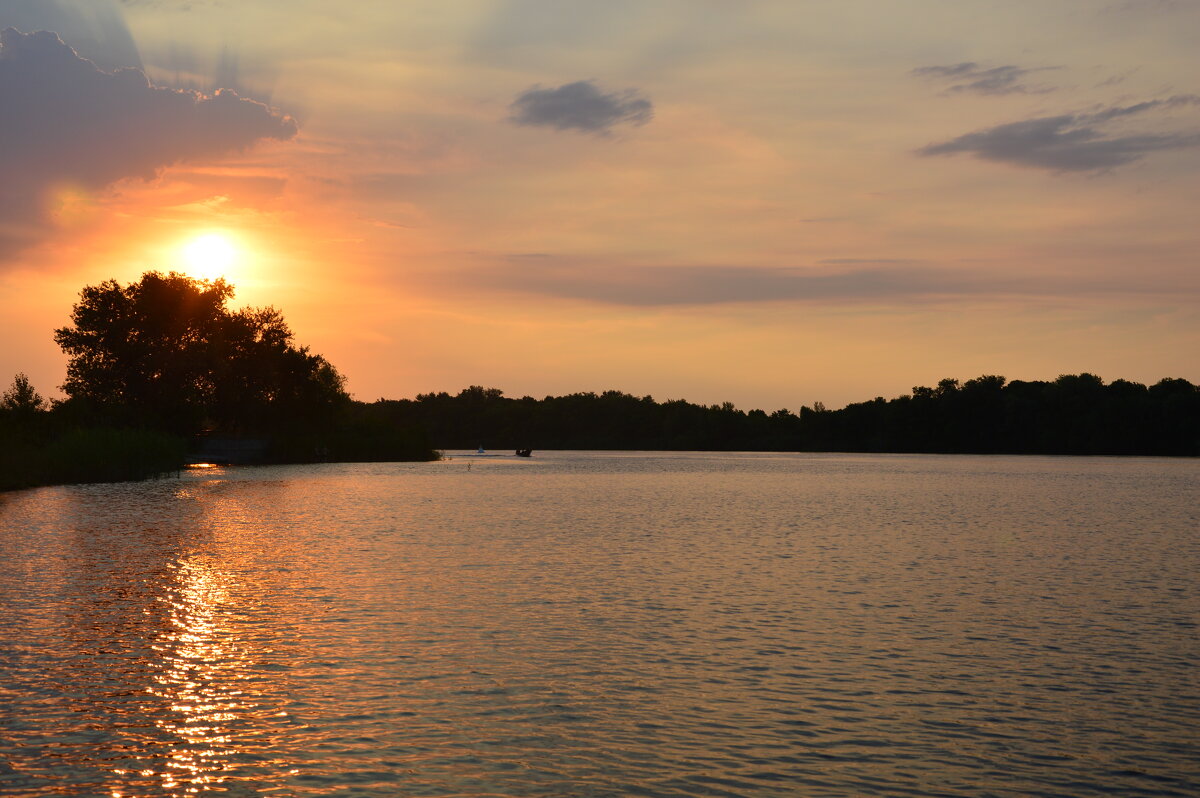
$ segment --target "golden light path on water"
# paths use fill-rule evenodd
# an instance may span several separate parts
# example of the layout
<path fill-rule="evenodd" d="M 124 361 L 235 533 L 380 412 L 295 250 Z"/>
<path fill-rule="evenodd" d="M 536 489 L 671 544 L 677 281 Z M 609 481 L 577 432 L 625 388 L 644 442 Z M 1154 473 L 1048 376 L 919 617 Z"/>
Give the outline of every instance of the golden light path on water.
<path fill-rule="evenodd" d="M 159 670 L 147 692 L 169 702 L 170 713 L 155 722 L 161 730 L 183 742 L 159 768 L 140 769 L 139 776 L 157 776 L 165 789 L 176 794 L 192 794 L 218 788 L 227 780 L 224 773 L 239 750 L 230 726 L 259 712 L 263 703 L 248 672 L 252 656 L 229 625 L 227 612 L 233 600 L 225 584 L 231 577 L 210 567 L 197 557 L 172 564 L 179 586 L 173 594 L 157 598 L 167 606 L 170 628 L 152 647 L 161 657 L 151 666 Z M 126 798 L 122 792 L 114 789 L 112 798 Z M 115 769 L 116 775 L 126 775 L 127 770 Z M 286 716 L 285 710 L 274 714 Z"/>
<path fill-rule="evenodd" d="M 242 794 L 248 783 L 257 783 L 254 793 L 299 772 L 271 753 L 278 722 L 289 716 L 263 672 L 272 653 L 263 640 L 251 638 L 260 608 L 239 576 L 221 567 L 211 553 L 189 553 L 164 563 L 153 605 L 141 611 L 160 630 L 148 647 L 154 653 L 145 664 L 150 679 L 144 690 L 151 704 L 159 708 L 153 718 L 158 744 L 136 752 L 137 765 L 111 768 L 115 781 L 110 798 L 136 798 L 149 782 L 157 782 L 159 794 L 182 797 L 210 792 Z M 206 537 L 217 540 L 244 533 L 245 520 L 236 503 L 207 493 L 210 484 L 202 483 L 178 492 L 180 499 L 193 501 L 204 510 L 200 526 Z M 204 469 L 219 477 L 225 470 L 208 464 Z"/>

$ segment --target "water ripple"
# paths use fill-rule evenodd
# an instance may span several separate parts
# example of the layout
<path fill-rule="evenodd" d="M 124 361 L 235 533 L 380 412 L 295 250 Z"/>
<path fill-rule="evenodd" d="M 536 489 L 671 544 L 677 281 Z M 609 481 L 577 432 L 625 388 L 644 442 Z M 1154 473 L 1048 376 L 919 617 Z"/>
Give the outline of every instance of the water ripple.
<path fill-rule="evenodd" d="M 1196 568 L 1200 465 L 1152 459 L 550 454 L 528 461 L 307 467 L 219 470 L 153 483 L 44 489 L 0 496 L 0 794 L 16 796 L 344 795 L 531 796 L 1192 796 L 1200 794 Z"/>

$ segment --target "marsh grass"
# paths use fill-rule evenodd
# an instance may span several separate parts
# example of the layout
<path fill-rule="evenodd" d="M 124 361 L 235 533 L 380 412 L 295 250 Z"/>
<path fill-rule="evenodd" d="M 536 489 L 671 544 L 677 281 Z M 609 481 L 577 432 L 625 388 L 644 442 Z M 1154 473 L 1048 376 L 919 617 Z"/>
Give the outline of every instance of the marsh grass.
<path fill-rule="evenodd" d="M 182 439 L 159 432 L 135 429 L 80 428 L 69 430 L 50 438 L 22 435 L 8 435 L 0 448 L 0 490 L 10 490 L 44 485 L 127 481 L 145 479 L 177 471 L 183 467 L 186 457 L 186 444 Z"/>

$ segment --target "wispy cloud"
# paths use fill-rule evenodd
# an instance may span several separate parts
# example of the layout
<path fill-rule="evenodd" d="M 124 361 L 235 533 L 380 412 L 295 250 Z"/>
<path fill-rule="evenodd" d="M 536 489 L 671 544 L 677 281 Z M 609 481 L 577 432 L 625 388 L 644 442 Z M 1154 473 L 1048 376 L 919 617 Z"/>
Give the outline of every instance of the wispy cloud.
<path fill-rule="evenodd" d="M 791 301 L 859 301 L 924 298 L 963 294 L 972 290 L 976 279 L 921 266 L 907 265 L 903 259 L 868 261 L 877 265 L 866 268 L 783 268 L 744 266 L 645 266 L 607 263 L 542 253 L 512 255 L 491 267 L 472 268 L 470 281 L 473 285 L 520 293 L 635 307 L 684 306 Z"/>
<path fill-rule="evenodd" d="M 925 66 L 912 70 L 912 74 L 919 77 L 949 83 L 948 92 L 967 92 L 989 95 L 999 95 L 1019 93 L 1046 93 L 1054 90 L 1050 87 L 1032 86 L 1024 81 L 1032 74 L 1049 70 L 1054 67 L 1027 68 L 1014 65 L 1005 65 L 994 67 L 985 67 L 975 62 L 963 62 L 958 64 Z"/>
<path fill-rule="evenodd" d="M 552 127 L 559 130 L 569 130 L 605 134 L 618 124 L 643 125 L 653 118 L 652 102 L 633 89 L 617 92 L 603 92 L 593 81 L 578 81 L 553 88 L 533 87 L 518 95 L 510 106 L 510 120 L 519 125 Z"/>
<path fill-rule="evenodd" d="M 534 252 L 482 259 L 457 270 L 427 274 L 430 284 L 459 291 L 464 284 L 486 291 L 631 307 L 693 307 L 758 304 L 863 304 L 904 305 L 950 301 L 1072 296 L 1195 294 L 1200 288 L 1194 279 L 1185 284 L 1169 274 L 1126 273 L 1092 274 L 1085 282 L 1072 275 L 1017 273 L 1007 270 L 952 267 L 905 258 L 834 258 L 806 267 L 682 265 L 649 265 Z"/>
<path fill-rule="evenodd" d="M 882 258 L 830 258 L 818 261 L 819 264 L 826 265 L 885 265 L 908 264 L 914 264 L 920 262 L 912 259 Z"/>
<path fill-rule="evenodd" d="M 1154 152 L 1200 146 L 1200 131 L 1123 133 L 1111 128 L 1119 120 L 1179 106 L 1200 104 L 1200 96 L 1180 95 L 1166 99 L 1149 101 L 1092 112 L 1040 117 L 999 125 L 926 146 L 916 151 L 921 156 L 968 154 L 984 160 L 1059 172 L 1088 172 L 1108 170 L 1134 162 Z"/>

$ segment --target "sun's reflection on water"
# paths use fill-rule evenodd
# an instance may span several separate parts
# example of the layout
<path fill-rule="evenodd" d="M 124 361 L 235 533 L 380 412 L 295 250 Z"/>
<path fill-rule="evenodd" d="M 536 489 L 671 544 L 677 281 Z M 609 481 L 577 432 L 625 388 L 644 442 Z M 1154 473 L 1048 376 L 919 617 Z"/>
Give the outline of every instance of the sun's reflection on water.
<path fill-rule="evenodd" d="M 167 710 L 153 721 L 169 743 L 169 751 L 150 760 L 151 767 L 138 768 L 138 776 L 156 778 L 168 794 L 182 796 L 227 788 L 222 787 L 248 759 L 254 761 L 256 770 L 269 769 L 277 776 L 291 772 L 281 762 L 264 755 L 271 742 L 261 721 L 269 716 L 277 721 L 287 717 L 286 711 L 275 709 L 264 690 L 264 682 L 253 651 L 239 632 L 239 597 L 230 574 L 224 572 L 199 557 L 185 557 L 168 565 L 173 577 L 173 587 L 157 598 L 165 612 L 166 626 L 151 647 L 158 653 L 151 665 L 153 676 L 145 691 L 163 702 Z M 131 772 L 118 770 L 120 776 Z"/>

